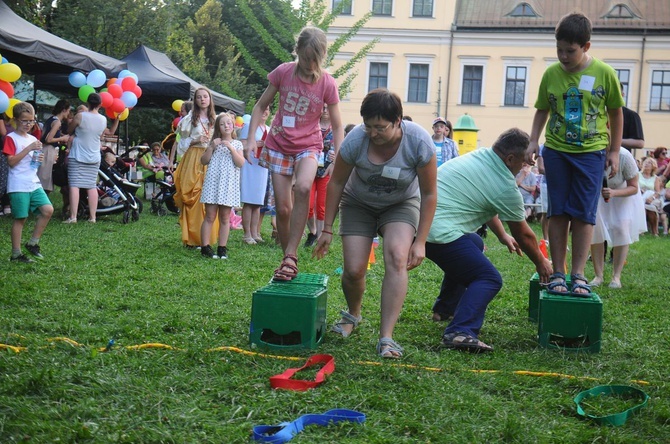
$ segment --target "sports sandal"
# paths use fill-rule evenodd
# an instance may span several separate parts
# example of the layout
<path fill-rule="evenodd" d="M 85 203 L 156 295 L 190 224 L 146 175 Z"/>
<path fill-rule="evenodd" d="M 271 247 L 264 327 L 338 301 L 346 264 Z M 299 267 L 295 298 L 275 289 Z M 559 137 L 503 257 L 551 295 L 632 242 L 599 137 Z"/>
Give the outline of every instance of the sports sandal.
<path fill-rule="evenodd" d="M 385 337 L 379 340 L 376 347 L 377 352 L 381 358 L 392 359 L 401 359 L 403 354 L 403 348 L 391 338 Z"/>
<path fill-rule="evenodd" d="M 550 283 L 547 286 L 547 291 L 549 294 L 560 295 L 569 295 L 570 293 L 567 286 L 564 273 L 556 272 L 549 276 Z M 567 290 L 563 291 L 554 290 L 554 289 L 558 287 L 563 287 Z"/>
<path fill-rule="evenodd" d="M 580 274 L 571 274 L 571 288 L 570 295 L 578 297 L 592 297 L 591 288 L 586 277 Z M 575 292 L 580 289 L 587 292 Z"/>
<path fill-rule="evenodd" d="M 352 315 L 347 311 L 341 309 L 340 313 L 341 319 L 331 327 L 331 331 L 340 334 L 344 338 L 348 337 L 359 324 L 362 320 L 362 316 L 356 317 Z M 351 332 L 346 332 L 343 328 L 344 325 L 353 325 Z"/>
<path fill-rule="evenodd" d="M 476 338 L 465 333 L 448 333 L 443 335 L 442 342 L 443 346 L 449 349 L 460 350 L 475 353 L 479 353 L 490 352 L 494 350 L 493 347 L 489 346 Z"/>
<path fill-rule="evenodd" d="M 286 254 L 283 259 L 280 267 L 275 270 L 273 280 L 276 281 L 282 281 L 286 282 L 290 281 L 295 278 L 298 274 L 298 267 L 297 269 L 298 258 L 294 255 L 290 254 Z M 289 262 L 291 259 L 293 263 Z"/>

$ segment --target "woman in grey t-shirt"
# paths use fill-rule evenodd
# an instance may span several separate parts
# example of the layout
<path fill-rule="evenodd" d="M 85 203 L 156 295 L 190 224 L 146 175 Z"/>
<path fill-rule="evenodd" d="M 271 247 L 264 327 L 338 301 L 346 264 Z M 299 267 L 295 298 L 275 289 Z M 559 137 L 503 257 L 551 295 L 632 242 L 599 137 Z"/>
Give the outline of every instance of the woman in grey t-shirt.
<path fill-rule="evenodd" d="M 385 89 L 377 89 L 370 92 L 362 102 L 360 113 L 363 118 L 363 124 L 353 129 L 344 140 L 336 158 L 334 169 L 327 190 L 324 228 L 313 254 L 320 259 L 327 253 L 331 242 L 333 225 L 339 206 L 340 218 L 339 233 L 342 237 L 344 264 L 342 276 L 342 286 L 349 310 L 341 312 L 341 319 L 332 327 L 333 331 L 347 337 L 361 320 L 361 307 L 369 256 L 373 240 L 378 234 L 382 236 L 385 271 L 382 285 L 380 338 L 377 345 L 377 353 L 384 358 L 401 358 L 403 349 L 391 338 L 407 293 L 408 271 L 419 265 L 425 257 L 425 244 L 436 207 L 436 159 L 434 145 L 428 132 L 418 125 L 402 119 L 402 104 L 399 97 Z"/>

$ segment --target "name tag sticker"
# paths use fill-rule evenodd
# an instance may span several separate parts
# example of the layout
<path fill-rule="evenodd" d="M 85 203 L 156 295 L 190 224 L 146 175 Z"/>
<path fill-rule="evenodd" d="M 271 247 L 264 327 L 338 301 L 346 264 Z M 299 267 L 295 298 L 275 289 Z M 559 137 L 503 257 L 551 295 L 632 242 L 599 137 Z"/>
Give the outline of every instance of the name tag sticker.
<path fill-rule="evenodd" d="M 595 77 L 586 75 L 582 75 L 580 81 L 579 88 L 580 90 L 591 91 L 593 88 L 595 81 Z"/>
<path fill-rule="evenodd" d="M 382 177 L 388 178 L 391 179 L 398 179 L 400 174 L 401 169 L 397 167 L 393 167 L 385 166 L 383 169 L 382 173 Z"/>
<path fill-rule="evenodd" d="M 291 128 L 295 127 L 295 116 L 283 116 L 282 126 Z"/>

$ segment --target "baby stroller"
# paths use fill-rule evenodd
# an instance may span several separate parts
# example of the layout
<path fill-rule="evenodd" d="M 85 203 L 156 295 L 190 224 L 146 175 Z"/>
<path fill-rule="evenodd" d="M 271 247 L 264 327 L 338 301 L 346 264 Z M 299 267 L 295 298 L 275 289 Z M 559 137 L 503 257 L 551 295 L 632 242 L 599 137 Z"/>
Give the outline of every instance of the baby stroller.
<path fill-rule="evenodd" d="M 98 206 L 96 210 L 96 215 L 123 213 L 122 223 L 127 224 L 131 218 L 135 221 L 139 220 L 139 215 L 142 211 L 143 207 L 140 199 L 134 196 L 141 185 L 125 180 L 114 168 L 110 168 L 104 161 L 99 170 L 98 196 Z M 78 213 L 79 218 L 84 218 L 88 213 L 88 201 L 82 198 Z"/>
<path fill-rule="evenodd" d="M 163 179 L 155 179 L 155 185 L 159 188 L 158 192 L 152 195 L 151 204 L 151 213 L 161 216 L 165 216 L 169 211 L 176 214 L 180 212 L 174 201 L 175 187 L 172 173 L 164 169 L 165 170 Z"/>

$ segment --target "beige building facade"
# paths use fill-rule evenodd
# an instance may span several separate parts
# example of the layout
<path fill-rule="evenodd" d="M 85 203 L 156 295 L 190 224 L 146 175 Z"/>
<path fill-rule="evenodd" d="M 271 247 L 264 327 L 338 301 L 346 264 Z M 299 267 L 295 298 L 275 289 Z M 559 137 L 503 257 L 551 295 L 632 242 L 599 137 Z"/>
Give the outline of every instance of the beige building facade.
<path fill-rule="evenodd" d="M 635 153 L 638 157 L 646 154 L 647 149 L 670 145 L 670 137 L 665 129 L 670 125 L 670 1 L 546 0 L 352 0 L 350 7 L 338 16 L 329 30 L 331 40 L 343 33 L 365 14 L 372 11 L 373 15 L 366 25 L 335 57 L 334 66 L 341 64 L 372 39 L 379 38 L 377 45 L 355 68 L 357 74 L 350 93 L 342 99 L 341 107 L 344 123 L 360 123 L 359 106 L 366 93 L 376 87 L 386 87 L 401 96 L 406 114 L 429 130 L 436 115 L 444 116 L 455 125 L 460 116 L 467 114 L 472 117 L 477 128 L 477 146 L 490 146 L 501 131 L 514 126 L 529 131 L 535 110 L 534 104 L 542 74 L 549 65 L 557 61 L 554 28 L 561 16 L 573 11 L 581 11 L 593 21 L 594 30 L 589 54 L 608 63 L 616 69 L 624 88 L 627 107 L 638 112 L 644 126 L 645 148 Z M 336 7 L 341 0 L 330 0 L 331 7 Z"/>

